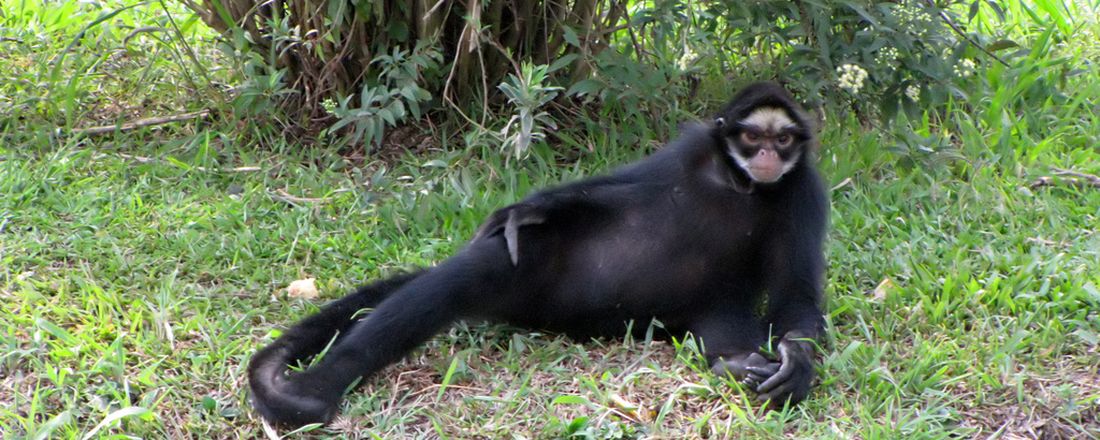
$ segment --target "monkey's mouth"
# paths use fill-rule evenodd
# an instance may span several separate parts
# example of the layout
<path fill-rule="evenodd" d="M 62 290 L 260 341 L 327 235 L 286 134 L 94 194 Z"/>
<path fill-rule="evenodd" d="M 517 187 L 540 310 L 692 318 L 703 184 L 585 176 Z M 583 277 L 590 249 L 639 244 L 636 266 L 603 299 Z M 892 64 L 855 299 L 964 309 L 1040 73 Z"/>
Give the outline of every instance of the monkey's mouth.
<path fill-rule="evenodd" d="M 761 183 L 772 183 L 778 180 L 782 174 L 782 170 L 777 167 L 749 167 L 748 172 L 753 181 Z"/>

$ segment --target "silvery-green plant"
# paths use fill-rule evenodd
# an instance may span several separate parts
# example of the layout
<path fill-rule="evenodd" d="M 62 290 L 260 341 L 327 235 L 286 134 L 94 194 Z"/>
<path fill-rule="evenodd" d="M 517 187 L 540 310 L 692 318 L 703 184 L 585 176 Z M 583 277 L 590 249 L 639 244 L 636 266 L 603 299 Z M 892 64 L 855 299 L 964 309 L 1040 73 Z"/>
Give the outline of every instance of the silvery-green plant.
<path fill-rule="evenodd" d="M 419 46 L 411 52 L 395 48 L 388 54 L 378 56 L 373 61 L 380 73 L 376 81 L 366 82 L 356 100 L 354 95 L 345 96 L 337 102 L 327 101 L 321 105 L 337 118 L 337 122 L 327 129 L 326 134 L 337 133 L 345 127 L 353 127 L 341 141 L 352 143 L 363 141 L 375 144 L 381 143 L 386 127 L 392 127 L 405 120 L 409 116 L 417 120 L 421 115 L 421 105 L 431 99 L 431 93 L 421 86 L 422 71 L 437 68 L 440 58 L 439 52 L 429 46 Z"/>
<path fill-rule="evenodd" d="M 546 84 L 549 71 L 548 65 L 535 65 L 524 63 L 517 74 L 510 74 L 498 87 L 514 108 L 513 114 L 501 132 L 504 139 L 504 149 L 511 150 L 516 158 L 524 157 L 531 143 L 545 140 L 545 130 L 555 130 L 557 126 L 555 120 L 543 109 L 547 104 L 557 97 L 562 88 Z"/>

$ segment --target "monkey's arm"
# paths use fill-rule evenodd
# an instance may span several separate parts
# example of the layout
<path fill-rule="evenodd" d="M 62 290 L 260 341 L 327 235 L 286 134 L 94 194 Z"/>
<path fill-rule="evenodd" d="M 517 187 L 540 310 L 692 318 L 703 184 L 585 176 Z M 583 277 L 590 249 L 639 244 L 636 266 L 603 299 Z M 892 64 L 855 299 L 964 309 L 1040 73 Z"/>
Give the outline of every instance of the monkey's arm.
<path fill-rule="evenodd" d="M 605 178 L 579 182 L 575 184 L 538 193 L 519 202 L 497 210 L 480 226 L 470 242 L 474 242 L 498 235 L 503 234 L 511 262 L 515 266 L 519 261 L 519 229 L 525 226 L 541 225 L 549 222 L 561 226 L 562 221 L 573 222 L 590 220 L 607 212 L 609 206 L 621 206 L 621 202 L 613 201 L 615 194 L 629 184 Z"/>
<path fill-rule="evenodd" d="M 749 371 L 766 378 L 757 386 L 758 398 L 763 401 L 771 400 L 773 405 L 782 406 L 788 399 L 793 405 L 808 396 L 815 374 L 815 360 L 816 346 L 824 332 L 824 320 L 822 308 L 825 261 L 822 246 L 827 218 L 828 202 L 815 174 L 804 174 L 801 181 L 804 191 L 793 193 L 788 200 L 790 216 L 785 227 L 778 233 L 765 261 L 766 285 L 768 296 L 765 322 L 771 325 L 771 333 L 780 337 L 777 347 L 779 364 L 765 367 L 748 367 Z"/>
<path fill-rule="evenodd" d="M 816 373 L 815 368 L 816 338 L 801 336 L 796 330 L 785 334 L 778 344 L 779 361 L 761 365 L 750 365 L 745 368 L 751 374 L 747 377 L 754 383 L 760 383 L 756 387 L 758 402 L 770 402 L 774 406 L 780 407 L 788 400 L 793 404 L 799 402 L 808 396 Z"/>

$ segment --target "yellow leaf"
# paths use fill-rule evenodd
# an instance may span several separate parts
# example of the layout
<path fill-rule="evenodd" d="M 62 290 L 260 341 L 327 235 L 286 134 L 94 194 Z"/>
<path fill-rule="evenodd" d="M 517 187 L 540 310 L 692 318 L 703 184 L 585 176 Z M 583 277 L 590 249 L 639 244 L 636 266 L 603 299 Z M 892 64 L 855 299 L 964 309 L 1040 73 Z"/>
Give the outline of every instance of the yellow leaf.
<path fill-rule="evenodd" d="M 287 288 L 287 293 L 288 297 L 293 298 L 313 299 L 320 296 L 316 287 L 314 278 L 307 278 L 294 281 Z"/>
<path fill-rule="evenodd" d="M 873 292 L 873 298 L 877 301 L 881 301 L 885 299 L 888 291 L 893 290 L 895 286 L 894 282 L 889 278 L 884 278 L 876 287 Z"/>

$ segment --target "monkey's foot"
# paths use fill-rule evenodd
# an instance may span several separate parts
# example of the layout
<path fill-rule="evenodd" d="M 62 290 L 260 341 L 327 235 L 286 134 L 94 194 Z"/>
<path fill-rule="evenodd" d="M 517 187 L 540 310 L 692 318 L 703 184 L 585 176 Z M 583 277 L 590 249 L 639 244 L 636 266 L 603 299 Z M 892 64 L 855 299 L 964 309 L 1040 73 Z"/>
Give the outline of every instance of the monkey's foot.
<path fill-rule="evenodd" d="M 317 389 L 307 390 L 297 381 L 295 376 L 282 376 L 271 382 L 271 388 L 252 387 L 252 399 L 253 405 L 263 418 L 278 425 L 297 427 L 313 423 L 325 423 L 332 419 L 337 412 L 340 400 L 340 394 L 333 396 L 327 395 L 321 390 Z"/>

